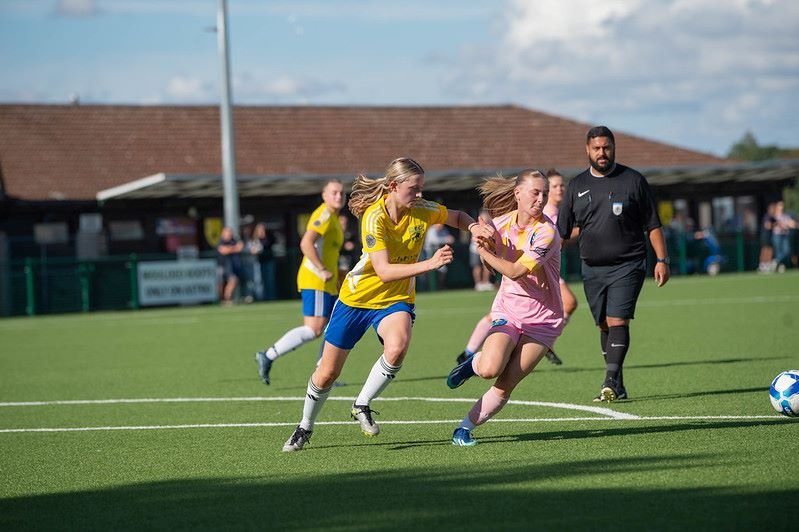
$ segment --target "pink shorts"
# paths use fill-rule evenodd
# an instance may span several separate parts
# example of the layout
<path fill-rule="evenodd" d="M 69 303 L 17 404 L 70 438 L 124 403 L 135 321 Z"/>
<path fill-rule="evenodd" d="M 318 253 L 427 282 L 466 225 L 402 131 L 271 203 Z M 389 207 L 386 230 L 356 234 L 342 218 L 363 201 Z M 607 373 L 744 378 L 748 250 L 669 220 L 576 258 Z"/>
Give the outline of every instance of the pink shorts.
<path fill-rule="evenodd" d="M 551 349 L 557 339 L 560 335 L 562 330 L 562 325 L 559 327 L 554 327 L 547 325 L 528 325 L 522 326 L 512 323 L 503 317 L 492 315 L 492 325 L 488 332 L 489 335 L 495 332 L 500 332 L 509 336 L 514 344 L 518 344 L 521 336 L 526 336 L 546 346 Z"/>

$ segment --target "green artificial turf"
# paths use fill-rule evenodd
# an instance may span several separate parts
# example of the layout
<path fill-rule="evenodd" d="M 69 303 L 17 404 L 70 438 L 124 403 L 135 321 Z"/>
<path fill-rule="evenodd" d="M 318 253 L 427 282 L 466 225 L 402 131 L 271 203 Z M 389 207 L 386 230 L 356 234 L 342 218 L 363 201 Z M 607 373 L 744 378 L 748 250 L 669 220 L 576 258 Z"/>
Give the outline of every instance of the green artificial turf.
<path fill-rule="evenodd" d="M 598 337 L 579 284 L 571 285 L 581 304 L 555 347 L 565 364 L 557 367 L 545 361 L 519 387 L 497 419 L 475 430 L 479 446 L 461 449 L 450 444 L 452 430 L 491 383 L 475 378 L 453 392 L 444 383 L 476 320 L 488 311 L 493 293 L 446 291 L 419 295 L 413 342 L 400 375 L 373 405 L 383 432 L 375 439 L 364 438 L 349 417 L 349 407 L 381 349 L 370 332 L 353 351 L 319 419 L 309 446 L 299 454 L 280 451 L 300 417 L 306 384 L 318 354 L 317 341 L 276 361 L 268 388 L 259 381 L 253 354 L 301 322 L 299 300 L 230 307 L 198 307 L 9 319 L 0 322 L 0 530 L 81 529 L 448 530 L 540 529 L 545 530 L 795 530 L 794 506 L 799 494 L 799 421 L 780 416 L 770 406 L 767 390 L 772 378 L 785 369 L 799 369 L 799 274 L 763 276 L 753 274 L 674 278 L 662 289 L 647 280 L 633 325 L 624 379 L 631 399 L 610 404 L 592 403 L 604 376 Z"/>

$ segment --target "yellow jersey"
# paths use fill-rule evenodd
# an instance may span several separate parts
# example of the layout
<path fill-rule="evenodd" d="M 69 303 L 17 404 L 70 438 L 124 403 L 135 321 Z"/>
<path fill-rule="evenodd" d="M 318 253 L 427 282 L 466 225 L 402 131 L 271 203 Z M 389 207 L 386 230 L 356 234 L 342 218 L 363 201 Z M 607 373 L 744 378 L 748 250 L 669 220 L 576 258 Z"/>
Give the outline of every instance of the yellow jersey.
<path fill-rule="evenodd" d="M 339 296 L 341 301 L 351 307 L 373 309 L 382 309 L 398 302 L 415 303 L 415 277 L 384 283 L 378 278 L 368 253 L 387 250 L 390 264 L 411 264 L 417 262 L 424 243 L 427 230 L 430 225 L 445 222 L 448 214 L 446 207 L 432 201 L 422 200 L 416 201 L 396 225 L 390 218 L 385 205 L 386 195 L 380 200 L 366 209 L 361 218 L 361 235 L 363 250 L 361 258 L 344 279 Z"/>
<path fill-rule="evenodd" d="M 338 261 L 341 247 L 343 243 L 343 231 L 337 215 L 331 212 L 323 202 L 311 215 L 305 230 L 311 230 L 319 234 L 320 238 L 316 240 L 315 247 L 318 255 L 327 270 L 334 275 L 326 283 L 322 278 L 318 269 L 308 258 L 304 257 L 297 275 L 297 282 L 298 292 L 304 289 L 319 290 L 336 295 L 338 290 Z"/>

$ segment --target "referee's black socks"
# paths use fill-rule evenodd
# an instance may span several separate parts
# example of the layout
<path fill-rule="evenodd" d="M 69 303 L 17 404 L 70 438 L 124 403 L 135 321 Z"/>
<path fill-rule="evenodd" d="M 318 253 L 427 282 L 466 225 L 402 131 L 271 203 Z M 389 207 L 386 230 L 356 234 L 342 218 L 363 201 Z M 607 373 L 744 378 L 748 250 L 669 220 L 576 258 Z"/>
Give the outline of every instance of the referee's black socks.
<path fill-rule="evenodd" d="M 629 325 L 622 326 L 612 326 L 608 328 L 606 348 L 606 378 L 612 378 L 620 382 L 620 371 L 623 365 L 629 346 Z M 620 386 L 623 383 L 619 382 Z"/>

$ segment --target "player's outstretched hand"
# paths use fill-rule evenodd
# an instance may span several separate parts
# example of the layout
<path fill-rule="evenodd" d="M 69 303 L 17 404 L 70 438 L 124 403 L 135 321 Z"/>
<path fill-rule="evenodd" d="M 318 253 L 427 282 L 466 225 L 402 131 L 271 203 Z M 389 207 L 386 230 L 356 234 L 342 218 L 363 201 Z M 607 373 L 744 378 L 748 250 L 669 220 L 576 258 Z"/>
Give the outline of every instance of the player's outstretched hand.
<path fill-rule="evenodd" d="M 492 254 L 494 254 L 496 250 L 495 239 L 495 234 L 496 230 L 492 223 L 481 218 L 478 218 L 478 224 L 479 224 L 473 234 L 474 240 L 478 247 L 478 253 L 480 249 L 485 250 Z"/>
<path fill-rule="evenodd" d="M 451 246 L 447 244 L 438 249 L 430 259 L 433 269 L 437 269 L 452 262 L 454 258 L 454 252 Z"/>

